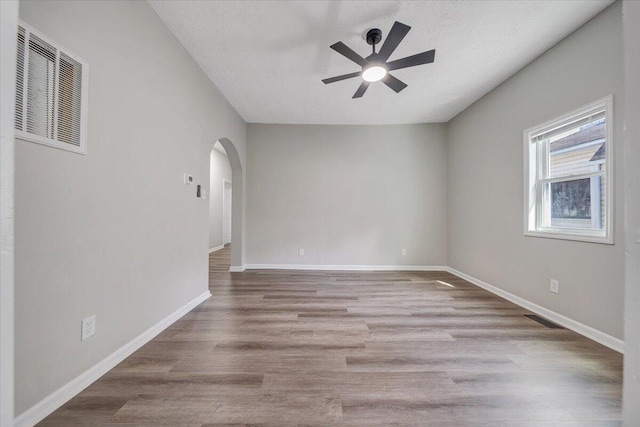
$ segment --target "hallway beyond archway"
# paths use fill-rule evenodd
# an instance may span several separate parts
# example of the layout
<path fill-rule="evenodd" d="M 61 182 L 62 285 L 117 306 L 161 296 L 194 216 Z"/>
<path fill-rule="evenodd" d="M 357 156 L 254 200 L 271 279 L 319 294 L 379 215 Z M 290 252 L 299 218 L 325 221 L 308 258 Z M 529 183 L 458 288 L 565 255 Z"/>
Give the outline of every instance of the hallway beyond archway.
<path fill-rule="evenodd" d="M 213 274 L 218 273 L 224 272 L 228 272 L 231 264 L 231 244 L 227 244 L 221 249 L 216 251 L 209 254 L 209 284 L 212 284 L 211 280 Z"/>
<path fill-rule="evenodd" d="M 244 243 L 243 230 L 244 202 L 244 174 L 239 153 L 232 141 L 227 138 L 221 138 L 217 140 L 222 146 L 226 152 L 229 163 L 231 167 L 232 175 L 231 181 L 233 184 L 232 196 L 231 221 L 231 244 L 230 254 L 231 260 L 229 269 L 226 271 L 243 271 L 243 266 L 244 262 L 243 256 L 244 252 L 243 247 Z M 208 148 L 213 149 L 213 144 Z"/>

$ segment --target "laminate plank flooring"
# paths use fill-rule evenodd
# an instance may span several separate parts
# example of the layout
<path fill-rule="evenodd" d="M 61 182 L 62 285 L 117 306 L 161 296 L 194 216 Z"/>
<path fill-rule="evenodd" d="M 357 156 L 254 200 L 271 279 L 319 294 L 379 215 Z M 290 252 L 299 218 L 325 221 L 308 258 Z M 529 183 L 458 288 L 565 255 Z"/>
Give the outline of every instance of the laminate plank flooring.
<path fill-rule="evenodd" d="M 228 272 L 231 261 L 231 244 L 226 244 L 223 249 L 213 252 L 209 254 L 210 277 L 212 273 L 221 272 L 221 273 Z"/>
<path fill-rule="evenodd" d="M 413 426 L 462 427 L 515 426 L 612 427 L 621 425 L 622 356 L 567 329 L 550 329 L 523 316 L 531 313 L 446 272 L 347 272 L 251 271 L 229 274 L 230 246 L 210 254 L 210 287 L 212 296 L 39 424 L 43 426 L 99 425 L 104 426 L 150 426 L 169 425 L 199 427 L 232 426 Z"/>

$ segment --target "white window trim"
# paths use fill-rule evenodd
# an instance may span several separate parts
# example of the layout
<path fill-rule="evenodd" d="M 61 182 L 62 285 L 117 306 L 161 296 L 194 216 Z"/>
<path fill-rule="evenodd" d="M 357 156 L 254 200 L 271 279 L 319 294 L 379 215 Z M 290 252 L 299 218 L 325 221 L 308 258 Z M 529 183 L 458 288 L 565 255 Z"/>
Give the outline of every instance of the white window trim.
<path fill-rule="evenodd" d="M 19 19 L 19 25 L 25 29 L 25 40 L 29 40 L 27 35 L 31 33 L 82 65 L 82 77 L 81 110 L 80 141 L 79 146 L 58 141 L 52 138 L 48 138 L 21 130 L 15 129 L 15 137 L 22 140 L 36 143 L 84 155 L 87 155 L 88 99 L 89 88 L 88 84 L 89 66 L 88 62 L 61 45 L 23 21 Z M 25 58 L 23 91 L 25 98 L 27 92 L 28 70 L 27 53 L 29 45 L 25 44 Z M 27 114 L 26 109 L 23 108 L 23 116 Z M 57 129 L 57 120 L 54 120 L 54 125 Z M 59 55 L 57 55 L 56 63 L 59 59 Z"/>
<path fill-rule="evenodd" d="M 528 236 L 588 242 L 606 244 L 614 244 L 614 222 L 615 208 L 614 179 L 615 175 L 614 168 L 614 148 L 613 129 L 614 125 L 613 108 L 613 95 L 609 95 L 603 98 L 583 106 L 561 116 L 536 126 L 526 129 L 523 134 L 524 183 L 523 200 L 523 219 L 524 235 Z M 532 136 L 540 133 L 544 130 L 565 125 L 592 110 L 602 107 L 605 109 L 606 137 L 606 151 L 605 166 L 606 186 L 606 198 L 605 202 L 606 222 L 604 230 L 596 233 L 592 230 L 564 229 L 556 227 L 545 229 L 538 227 L 536 221 L 540 213 L 534 210 L 541 208 L 537 205 L 536 182 L 536 171 L 531 169 L 530 157 L 536 154 L 537 150 L 533 149 L 530 141 Z M 536 158 L 536 166 L 540 165 Z"/>

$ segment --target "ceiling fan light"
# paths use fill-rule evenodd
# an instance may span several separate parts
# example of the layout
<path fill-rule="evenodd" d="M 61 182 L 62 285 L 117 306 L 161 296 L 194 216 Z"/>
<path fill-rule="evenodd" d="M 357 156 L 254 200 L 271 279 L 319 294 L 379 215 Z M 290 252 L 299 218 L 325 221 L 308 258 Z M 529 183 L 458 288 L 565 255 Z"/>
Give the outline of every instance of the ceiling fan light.
<path fill-rule="evenodd" d="M 368 82 L 376 82 L 381 80 L 387 75 L 387 70 L 382 66 L 378 65 L 374 65 L 365 69 L 362 74 L 363 79 Z"/>

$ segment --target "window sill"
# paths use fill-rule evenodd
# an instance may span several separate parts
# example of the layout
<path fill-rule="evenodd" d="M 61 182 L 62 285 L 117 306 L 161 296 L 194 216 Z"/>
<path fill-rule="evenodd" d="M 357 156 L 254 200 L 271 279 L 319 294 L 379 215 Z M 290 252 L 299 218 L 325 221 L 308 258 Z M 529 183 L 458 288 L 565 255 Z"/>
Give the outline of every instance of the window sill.
<path fill-rule="evenodd" d="M 607 236 L 604 234 L 585 234 L 559 231 L 553 231 L 529 230 L 524 233 L 525 237 L 537 237 L 584 242 L 613 245 L 614 241 L 612 236 Z"/>
<path fill-rule="evenodd" d="M 15 138 L 28 142 L 31 142 L 40 144 L 59 149 L 76 153 L 83 155 L 86 155 L 86 149 L 84 143 L 78 146 L 71 144 L 65 143 L 48 138 L 18 130 L 15 130 Z"/>

